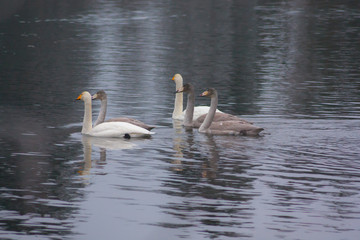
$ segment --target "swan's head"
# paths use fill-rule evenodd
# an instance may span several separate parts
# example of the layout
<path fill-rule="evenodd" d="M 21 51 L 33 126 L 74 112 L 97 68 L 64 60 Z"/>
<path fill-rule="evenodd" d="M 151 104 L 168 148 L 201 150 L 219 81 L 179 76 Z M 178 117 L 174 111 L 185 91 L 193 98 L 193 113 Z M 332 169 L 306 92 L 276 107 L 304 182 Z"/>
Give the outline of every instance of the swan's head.
<path fill-rule="evenodd" d="M 182 83 L 183 79 L 181 75 L 179 74 L 175 74 L 172 79 L 175 83 L 180 82 Z"/>
<path fill-rule="evenodd" d="M 107 99 L 107 96 L 104 90 L 101 90 L 99 91 L 95 94 L 92 96 L 93 101 L 94 100 L 99 99 L 97 100 L 102 100 Z"/>
<path fill-rule="evenodd" d="M 76 100 L 80 100 L 84 101 L 89 100 L 91 101 L 91 96 L 89 92 L 85 91 L 81 93 L 76 99 Z"/>
<path fill-rule="evenodd" d="M 201 94 L 199 95 L 202 96 L 211 97 L 216 96 L 217 92 L 214 88 L 210 88 L 208 89 Z"/>
<path fill-rule="evenodd" d="M 183 92 L 188 93 L 195 90 L 194 89 L 194 88 L 192 84 L 190 83 L 186 83 L 188 84 L 183 85 L 183 87 L 182 87 L 177 90 L 176 89 L 176 93 L 180 93 Z"/>

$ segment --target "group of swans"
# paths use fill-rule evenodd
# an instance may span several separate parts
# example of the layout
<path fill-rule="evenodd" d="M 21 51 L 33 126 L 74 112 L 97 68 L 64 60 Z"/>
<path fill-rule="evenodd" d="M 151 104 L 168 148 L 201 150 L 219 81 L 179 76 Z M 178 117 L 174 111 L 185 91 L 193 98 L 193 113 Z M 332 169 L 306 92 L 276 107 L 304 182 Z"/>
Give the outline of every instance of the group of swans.
<path fill-rule="evenodd" d="M 92 127 L 92 97 L 90 93 L 85 91 L 80 94 L 76 100 L 80 100 L 84 101 L 84 113 L 83 124 L 81 134 L 86 135 L 97 137 L 127 138 L 136 137 L 147 137 L 155 133 L 153 133 L 143 127 L 141 127 L 136 125 L 134 119 L 123 118 L 119 120 L 113 119 L 104 122 L 106 111 L 106 98 L 102 101 L 103 105 L 96 123 Z M 95 94 L 94 99 L 101 99 L 100 95 Z"/>
<path fill-rule="evenodd" d="M 188 94 L 187 102 L 187 106 L 184 114 L 183 125 L 187 127 L 199 128 L 198 132 L 205 133 L 216 135 L 237 135 L 252 136 L 256 136 L 264 129 L 256 126 L 252 123 L 233 115 L 225 113 L 220 112 L 216 112 L 218 103 L 218 96 L 217 92 L 214 88 L 210 88 L 202 93 L 200 96 L 204 97 L 205 96 L 211 98 L 211 102 L 209 110 L 207 114 L 204 114 L 194 119 L 194 105 L 195 99 L 194 88 L 192 84 L 189 83 L 176 90 L 176 93 L 180 93 L 184 92 Z"/>
<path fill-rule="evenodd" d="M 190 83 L 183 85 L 183 77 L 179 74 L 175 74 L 172 79 L 176 85 L 176 91 L 174 107 L 172 118 L 178 120 L 183 120 L 183 126 L 188 127 L 199 128 L 199 132 L 217 135 L 241 135 L 256 136 L 264 129 L 254 125 L 250 122 L 233 115 L 221 112 L 217 109 L 218 101 L 218 96 L 217 92 L 214 88 L 210 88 L 202 93 L 200 96 L 211 97 L 211 102 L 210 107 L 206 106 L 195 106 L 195 100 L 194 87 Z M 122 117 L 110 119 L 105 121 L 105 117 L 107 108 L 107 96 L 105 91 L 101 90 L 92 96 L 89 92 L 85 91 L 79 95 L 76 100 L 80 100 L 84 101 L 84 113 L 83 124 L 81 133 L 88 136 L 101 137 L 129 138 L 136 137 L 148 137 L 155 133 L 149 130 L 155 128 L 135 119 Z M 92 126 L 92 100 L 100 100 L 101 104 L 99 116 Z M 183 93 L 188 93 L 186 111 L 183 111 Z"/>
<path fill-rule="evenodd" d="M 183 93 L 179 93 L 175 95 L 174 111 L 173 109 L 173 111 L 172 118 L 178 120 L 183 120 L 184 118 L 185 111 L 183 111 Z M 193 114 L 193 118 L 196 119 L 201 116 L 208 113 L 210 108 L 211 107 L 205 106 L 195 106 L 194 109 Z M 176 87 L 176 91 L 177 90 L 183 87 L 183 79 L 181 75 L 179 74 L 175 74 L 172 79 L 175 83 Z M 217 110 L 217 112 L 222 112 L 218 110 Z"/>

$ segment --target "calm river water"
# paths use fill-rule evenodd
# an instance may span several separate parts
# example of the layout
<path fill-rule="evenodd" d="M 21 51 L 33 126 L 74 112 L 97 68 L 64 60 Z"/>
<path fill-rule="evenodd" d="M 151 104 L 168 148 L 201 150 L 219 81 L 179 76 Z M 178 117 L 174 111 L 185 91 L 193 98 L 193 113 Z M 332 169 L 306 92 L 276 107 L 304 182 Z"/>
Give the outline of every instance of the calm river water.
<path fill-rule="evenodd" d="M 149 1 L 81 0 L 77 1 L 19 0 L 0 4 L 0 239 L 150 239 L 360 239 L 360 4 L 355 1 L 181 1 Z M 219 109 L 252 121 L 266 130 L 258 137 L 212 136 L 186 130 L 171 118 L 174 102 L 175 83 L 170 79 L 176 73 L 181 73 L 185 82 L 194 83 L 197 94 L 208 87 L 216 87 L 219 93 Z M 73 101 L 85 89 L 93 94 L 101 88 L 108 93 L 108 117 L 129 116 L 156 126 L 153 137 L 149 139 L 117 140 L 84 137 L 80 134 L 84 109 L 83 101 Z M 197 105 L 209 105 L 209 99 L 196 98 Z M 99 112 L 100 103 L 93 102 L 93 116 Z"/>

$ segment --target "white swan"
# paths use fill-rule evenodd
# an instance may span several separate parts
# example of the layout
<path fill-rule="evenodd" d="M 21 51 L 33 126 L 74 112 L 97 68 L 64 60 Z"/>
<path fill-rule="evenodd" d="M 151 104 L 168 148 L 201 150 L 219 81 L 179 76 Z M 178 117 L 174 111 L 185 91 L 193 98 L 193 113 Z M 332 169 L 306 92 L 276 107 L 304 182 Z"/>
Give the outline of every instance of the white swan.
<path fill-rule="evenodd" d="M 101 90 L 92 96 L 93 101 L 94 100 L 99 100 L 101 101 L 101 105 L 100 110 L 98 117 L 93 126 L 95 127 L 96 126 L 101 123 L 103 123 L 105 119 L 107 108 L 107 95 L 104 90 Z M 150 131 L 150 130 L 154 128 L 154 126 L 150 126 L 140 121 L 135 119 L 122 117 L 117 117 L 119 118 L 114 118 L 106 120 L 105 122 L 127 122 L 138 126 L 146 129 Z"/>
<path fill-rule="evenodd" d="M 172 116 L 173 119 L 181 120 L 185 119 L 184 118 L 185 111 L 183 111 L 183 93 L 177 93 L 175 97 L 174 110 Z M 204 114 L 209 113 L 208 112 L 210 108 L 207 106 L 198 106 L 194 107 L 194 114 L 193 112 L 194 119 L 196 119 L 200 116 Z M 183 86 L 183 79 L 181 75 L 179 74 L 175 74 L 172 79 L 175 82 L 176 86 L 176 90 L 177 90 Z M 217 110 L 217 112 L 222 112 L 218 110 Z"/>
<path fill-rule="evenodd" d="M 187 83 L 176 91 L 177 94 L 183 92 L 187 93 L 187 106 L 185 112 L 184 118 L 183 125 L 189 127 L 199 128 L 200 126 L 203 122 L 207 114 L 204 114 L 199 117 L 195 119 L 193 119 L 193 113 L 195 101 L 194 87 L 191 83 Z M 237 121 L 241 122 L 245 124 L 252 124 L 252 123 L 246 120 L 240 118 L 234 115 L 229 114 L 221 112 L 215 112 L 215 113 L 214 117 L 212 121 L 214 122 L 225 121 Z"/>
<path fill-rule="evenodd" d="M 85 111 L 84 114 L 83 125 L 81 133 L 85 135 L 93 136 L 98 137 L 113 137 L 120 138 L 141 137 L 147 137 L 154 133 L 147 130 L 138 126 L 125 122 L 105 122 L 98 125 L 92 128 L 92 115 L 91 96 L 89 92 L 85 91 L 80 94 L 76 100 L 80 100 L 84 101 L 84 107 Z"/>
<path fill-rule="evenodd" d="M 260 132 L 264 130 L 263 128 L 250 124 L 239 121 L 225 121 L 213 122 L 213 120 L 218 102 L 218 96 L 217 92 L 214 88 L 210 88 L 204 92 L 199 96 L 206 96 L 211 98 L 211 103 L 209 112 L 205 118 L 204 122 L 200 125 L 199 132 L 203 133 L 207 133 L 217 135 L 236 135 L 253 136 L 257 136 Z"/>

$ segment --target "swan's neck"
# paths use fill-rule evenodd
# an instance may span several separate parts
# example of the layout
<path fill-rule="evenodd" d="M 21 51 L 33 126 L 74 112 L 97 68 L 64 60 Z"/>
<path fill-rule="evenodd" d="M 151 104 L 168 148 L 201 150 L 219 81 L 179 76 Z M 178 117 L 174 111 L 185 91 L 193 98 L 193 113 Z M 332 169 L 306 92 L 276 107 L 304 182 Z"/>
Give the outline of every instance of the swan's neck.
<path fill-rule="evenodd" d="M 92 129 L 92 112 L 91 99 L 89 100 L 85 100 L 84 104 L 85 108 L 83 123 L 82 131 L 81 132 L 82 134 L 86 134 L 90 132 Z"/>
<path fill-rule="evenodd" d="M 183 93 L 176 93 L 175 96 L 174 110 L 172 116 L 172 118 L 178 118 L 182 115 L 183 109 Z M 182 87 L 183 84 L 182 81 L 176 81 L 176 90 L 177 90 Z"/>
<path fill-rule="evenodd" d="M 184 123 L 183 121 L 184 126 L 192 126 L 193 121 L 193 117 L 194 109 L 195 99 L 194 92 L 192 91 L 188 93 L 187 102 L 187 104 L 184 119 Z"/>
<path fill-rule="evenodd" d="M 99 124 L 103 122 L 104 122 L 106 114 L 107 108 L 107 100 L 106 98 L 101 100 L 101 105 L 99 114 L 97 119 L 94 124 L 94 127 Z"/>
<path fill-rule="evenodd" d="M 210 126 L 214 118 L 218 103 L 218 97 L 216 92 L 211 98 L 211 103 L 209 111 L 200 127 L 199 128 L 199 132 L 205 132 Z"/>

